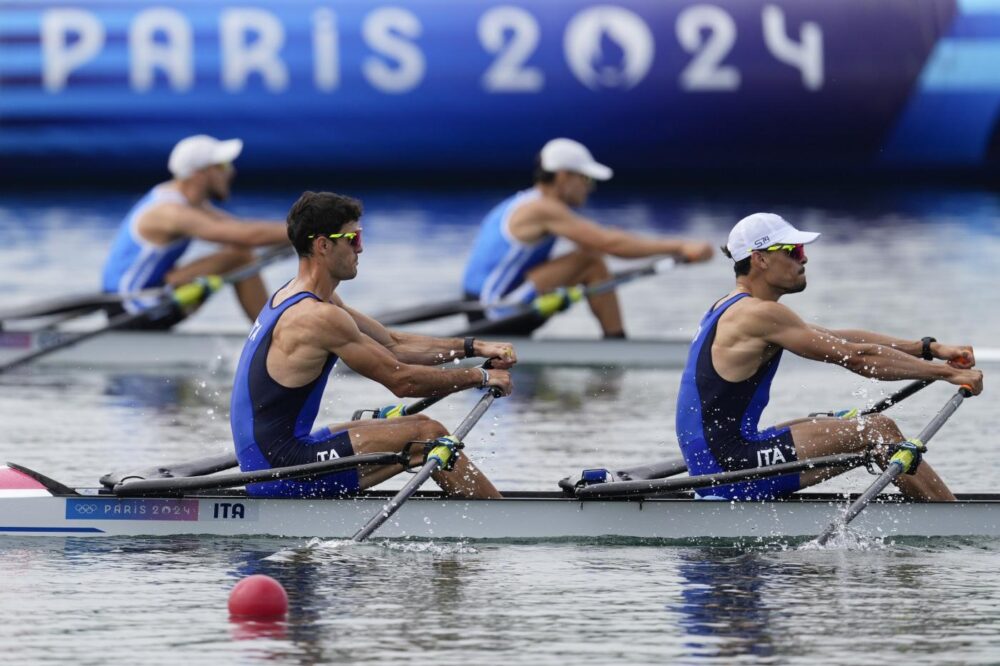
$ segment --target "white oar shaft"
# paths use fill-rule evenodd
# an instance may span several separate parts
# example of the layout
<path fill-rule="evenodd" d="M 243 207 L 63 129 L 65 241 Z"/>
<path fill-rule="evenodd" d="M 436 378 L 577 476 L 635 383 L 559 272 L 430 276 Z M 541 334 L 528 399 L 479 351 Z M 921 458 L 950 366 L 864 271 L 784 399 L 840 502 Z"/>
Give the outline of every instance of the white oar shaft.
<path fill-rule="evenodd" d="M 431 457 L 400 491 L 383 506 L 380 512 L 371 518 L 358 532 L 353 535 L 352 540 L 356 542 L 364 541 L 396 512 L 409 497 L 413 495 L 440 465 L 441 461 L 435 457 Z M 499 394 L 498 389 L 490 389 L 480 400 L 474 408 L 453 432 L 452 436 L 461 441 L 469 433 Z"/>

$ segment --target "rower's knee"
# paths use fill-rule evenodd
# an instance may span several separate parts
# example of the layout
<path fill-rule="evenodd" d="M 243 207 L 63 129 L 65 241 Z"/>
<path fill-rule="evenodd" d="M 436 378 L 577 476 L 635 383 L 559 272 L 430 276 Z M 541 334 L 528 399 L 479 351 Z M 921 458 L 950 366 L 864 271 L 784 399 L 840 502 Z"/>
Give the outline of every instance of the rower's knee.
<path fill-rule="evenodd" d="M 895 444 L 903 440 L 903 435 L 894 420 L 882 414 L 875 414 L 864 417 L 864 434 L 863 439 L 866 446 L 880 462 L 888 459 Z"/>
<path fill-rule="evenodd" d="M 589 280 L 602 280 L 610 277 L 611 273 L 604 254 L 593 250 L 581 250 L 583 260 L 585 267 L 586 275 Z"/>
<path fill-rule="evenodd" d="M 444 425 L 437 421 L 424 416 L 424 421 L 419 424 L 420 430 L 420 439 L 432 440 L 449 434 L 447 429 Z"/>

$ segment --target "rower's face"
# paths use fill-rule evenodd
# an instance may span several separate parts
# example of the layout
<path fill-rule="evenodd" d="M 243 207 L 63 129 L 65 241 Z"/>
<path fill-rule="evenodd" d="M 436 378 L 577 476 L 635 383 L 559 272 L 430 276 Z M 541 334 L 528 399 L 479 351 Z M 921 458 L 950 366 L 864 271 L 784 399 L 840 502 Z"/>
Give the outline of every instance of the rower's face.
<path fill-rule="evenodd" d="M 586 201 L 590 193 L 594 188 L 594 181 L 589 177 L 578 173 L 566 171 L 559 171 L 556 176 L 557 186 L 562 199 L 568 205 L 572 207 L 578 207 L 583 205 Z"/>
<path fill-rule="evenodd" d="M 807 283 L 805 271 L 805 266 L 808 262 L 808 258 L 803 251 L 800 259 L 795 257 L 792 253 L 782 250 L 777 250 L 772 252 L 760 251 L 754 252 L 763 268 L 767 280 L 769 284 L 787 294 L 803 292 Z"/>
<path fill-rule="evenodd" d="M 359 238 L 354 242 L 346 238 L 339 238 L 335 239 L 325 238 L 321 241 L 327 244 L 327 259 L 332 277 L 337 280 L 349 280 L 356 277 L 358 270 L 359 256 L 364 250 Z M 360 232 L 361 227 L 359 221 L 352 221 L 341 228 L 340 233 Z"/>
<path fill-rule="evenodd" d="M 231 163 L 224 163 L 211 166 L 205 169 L 207 180 L 207 193 L 210 199 L 214 201 L 224 201 L 228 199 L 230 195 L 232 181 L 235 175 L 235 169 Z"/>

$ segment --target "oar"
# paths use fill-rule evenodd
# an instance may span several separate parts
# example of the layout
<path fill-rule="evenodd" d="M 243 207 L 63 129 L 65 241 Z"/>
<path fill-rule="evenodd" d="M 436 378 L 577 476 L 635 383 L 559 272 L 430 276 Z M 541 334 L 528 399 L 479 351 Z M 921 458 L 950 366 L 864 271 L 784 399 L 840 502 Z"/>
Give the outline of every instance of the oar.
<path fill-rule="evenodd" d="M 517 311 L 510 315 L 493 320 L 489 319 L 474 323 L 462 331 L 452 336 L 459 337 L 485 334 L 523 325 L 543 322 L 557 313 L 566 309 L 580 300 L 612 291 L 622 285 L 642 277 L 663 273 L 675 267 L 682 260 L 674 257 L 666 257 L 641 267 L 621 272 L 606 280 L 588 286 L 578 285 L 543 294 L 537 297 L 530 303 L 508 306 Z"/>
<path fill-rule="evenodd" d="M 115 293 L 103 293 L 99 292 L 93 294 L 66 296 L 62 296 L 41 302 L 11 307 L 0 311 L 0 321 L 31 319 L 52 316 L 72 312 L 86 313 L 96 311 L 107 305 L 118 304 L 124 299 L 135 295 L 123 295 Z"/>
<path fill-rule="evenodd" d="M 125 479 L 114 486 L 113 491 L 116 496 L 124 497 L 147 496 L 175 496 L 194 491 L 235 487 L 253 483 L 296 479 L 317 476 L 353 468 L 363 465 L 381 465 L 398 464 L 406 466 L 410 463 L 401 453 L 369 453 L 292 466 L 237 473 L 179 478 Z"/>
<path fill-rule="evenodd" d="M 362 419 L 365 413 L 372 413 L 372 419 L 385 419 L 413 415 L 418 413 L 441 401 L 444 398 L 451 393 L 432 397 L 422 398 L 408 405 L 404 404 L 392 405 L 380 408 L 366 409 L 357 409 L 352 415 L 351 421 L 356 421 Z M 492 359 L 486 359 L 479 367 L 489 370 L 492 366 Z"/>
<path fill-rule="evenodd" d="M 863 463 L 866 456 L 862 453 L 846 453 L 795 461 L 768 466 L 674 479 L 655 479 L 601 483 L 576 489 L 576 497 L 586 499 L 634 496 L 653 496 L 751 480 L 769 478 L 811 469 L 857 465 Z"/>
<path fill-rule="evenodd" d="M 162 293 L 159 303 L 150 308 L 136 313 L 124 312 L 112 318 L 102 327 L 70 336 L 51 345 L 27 353 L 0 365 L 0 374 L 28 363 L 38 358 L 77 344 L 86 340 L 144 319 L 154 320 L 166 316 L 176 308 L 187 308 L 203 300 L 226 284 L 236 283 L 256 274 L 266 266 L 288 255 L 293 249 L 289 246 L 283 246 L 267 251 L 251 264 L 221 276 L 206 276 Z"/>
<path fill-rule="evenodd" d="M 623 469 L 614 473 L 616 477 L 625 481 L 640 481 L 666 478 L 678 475 L 688 471 L 687 465 L 683 458 L 677 458 L 660 462 Z M 862 416 L 882 412 L 931 384 L 934 380 L 918 380 L 911 383 L 867 409 L 861 412 Z M 565 491 L 575 495 L 579 494 L 576 485 L 567 478 L 560 481 L 559 485 Z"/>
<path fill-rule="evenodd" d="M 468 312 L 479 312 L 483 311 L 483 305 L 477 301 L 454 299 L 450 300 L 410 307 L 374 315 L 375 319 L 386 326 L 393 326 L 417 323 Z"/>
<path fill-rule="evenodd" d="M 884 489 L 902 474 L 912 470 L 919 464 L 922 452 L 926 450 L 926 445 L 962 403 L 964 399 L 973 395 L 968 387 L 963 386 L 953 395 L 939 412 L 920 433 L 918 437 L 899 444 L 887 467 L 871 486 L 854 502 L 840 519 L 831 522 L 816 540 L 819 545 L 824 545 L 833 535 L 846 526 Z"/>
<path fill-rule="evenodd" d="M 445 467 L 458 454 L 457 447 L 489 408 L 495 399 L 503 394 L 494 386 L 487 391 L 469 414 L 453 432 L 450 437 L 452 445 L 441 444 L 430 451 L 424 464 L 395 496 L 352 537 L 353 541 L 360 542 L 366 539 L 399 509 L 439 467 Z"/>

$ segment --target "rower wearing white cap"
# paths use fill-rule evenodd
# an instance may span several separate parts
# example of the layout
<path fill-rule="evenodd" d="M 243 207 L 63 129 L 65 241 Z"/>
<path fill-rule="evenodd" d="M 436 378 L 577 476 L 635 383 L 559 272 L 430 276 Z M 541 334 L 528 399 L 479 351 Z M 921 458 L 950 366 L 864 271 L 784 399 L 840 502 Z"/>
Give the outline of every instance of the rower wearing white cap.
<path fill-rule="evenodd" d="M 611 277 L 604 256 L 609 255 L 625 258 L 638 258 L 668 254 L 679 255 L 688 261 L 702 261 L 711 258 L 712 248 L 708 243 L 639 236 L 621 230 L 608 228 L 577 214 L 573 209 L 584 204 L 596 181 L 607 181 L 613 176 L 612 169 L 596 161 L 584 145 L 566 138 L 557 138 L 547 142 L 536 158 L 533 187 L 510 196 L 490 211 L 483 222 L 466 267 L 463 283 L 467 298 L 481 302 L 488 318 L 501 318 L 505 311 L 496 304 L 529 303 L 538 295 L 562 287 L 601 282 Z M 617 295 L 612 291 L 589 297 L 589 304 L 606 337 L 625 337 Z M 573 241 L 579 249 L 556 258 L 550 256 L 559 236 Z M 528 334 L 530 329 L 520 328 L 502 331 L 508 334 Z"/>
<path fill-rule="evenodd" d="M 736 287 L 704 315 L 690 350 L 677 402 L 676 427 L 679 443 L 691 475 L 768 466 L 801 459 L 868 450 L 883 467 L 891 453 L 891 447 L 905 439 L 893 420 L 881 414 L 805 418 L 759 430 L 759 419 L 768 402 L 770 386 L 784 349 L 807 359 L 839 365 L 862 376 L 883 380 L 942 380 L 958 385 L 968 385 L 977 395 L 983 388 L 982 372 L 971 369 L 975 362 L 971 346 L 945 345 L 928 336 L 920 340 L 906 340 L 861 330 L 830 330 L 806 323 L 778 300 L 785 295 L 805 290 L 806 245 L 816 241 L 820 233 L 799 231 L 778 215 L 758 212 L 741 220 L 732 230 L 723 252 L 735 261 Z M 848 470 L 844 468 L 828 468 L 711 488 L 699 493 L 740 500 L 761 500 L 783 496 Z M 954 495 L 925 461 L 913 475 L 900 476 L 897 483 L 903 493 L 918 500 L 954 500 Z M 948 363 L 932 363 L 935 358 Z"/>
<path fill-rule="evenodd" d="M 213 206 L 210 202 L 227 200 L 235 171 L 232 163 L 241 153 L 243 145 L 241 139 L 219 140 L 206 135 L 194 135 L 178 142 L 171 152 L 167 165 L 174 179 L 154 187 L 129 211 L 119 229 L 103 269 L 103 290 L 109 293 L 132 294 L 144 289 L 188 283 L 198 277 L 229 272 L 253 261 L 252 247 L 288 243 L 285 225 L 280 222 L 240 220 Z M 252 321 L 266 302 L 268 294 L 260 275 L 255 275 L 234 284 L 238 298 L 248 318 Z M 220 250 L 183 265 L 177 264 L 194 237 L 224 245 Z M 158 303 L 156 295 L 147 298 L 133 297 L 123 300 L 121 307 L 110 308 L 109 315 L 142 311 Z M 168 328 L 179 321 L 181 313 L 153 321 L 139 320 L 132 328 Z"/>

